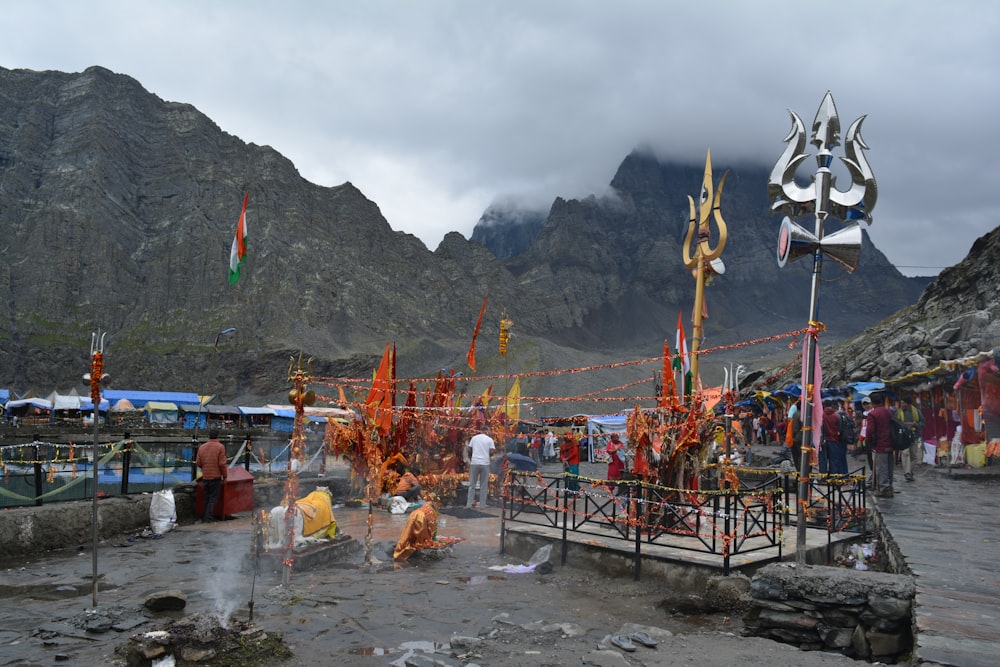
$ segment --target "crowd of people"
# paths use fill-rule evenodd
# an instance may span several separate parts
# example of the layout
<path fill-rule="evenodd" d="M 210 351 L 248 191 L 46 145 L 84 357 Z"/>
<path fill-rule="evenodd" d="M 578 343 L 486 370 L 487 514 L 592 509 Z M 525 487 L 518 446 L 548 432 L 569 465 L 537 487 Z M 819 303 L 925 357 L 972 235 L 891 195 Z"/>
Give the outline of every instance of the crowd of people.
<path fill-rule="evenodd" d="M 866 484 L 877 497 L 891 497 L 894 493 L 894 471 L 897 466 L 902 467 L 903 477 L 908 482 L 914 481 L 913 467 L 923 462 L 923 435 L 925 418 L 921 410 L 914 405 L 911 396 L 902 396 L 895 402 L 882 392 L 874 392 L 854 404 L 840 399 L 824 399 L 821 423 L 813 426 L 821 430 L 821 445 L 817 454 L 818 464 L 816 471 L 821 474 L 849 475 L 849 456 L 863 457 L 866 464 Z M 753 417 L 751 427 L 754 441 L 769 444 L 782 441 L 786 446 L 779 458 L 786 458 L 794 463 L 796 469 L 800 469 L 803 421 L 795 403 L 772 432 L 769 425 L 771 420 L 763 415 Z M 901 448 L 893 443 L 892 433 L 894 420 L 903 423 L 909 430 L 909 443 Z"/>

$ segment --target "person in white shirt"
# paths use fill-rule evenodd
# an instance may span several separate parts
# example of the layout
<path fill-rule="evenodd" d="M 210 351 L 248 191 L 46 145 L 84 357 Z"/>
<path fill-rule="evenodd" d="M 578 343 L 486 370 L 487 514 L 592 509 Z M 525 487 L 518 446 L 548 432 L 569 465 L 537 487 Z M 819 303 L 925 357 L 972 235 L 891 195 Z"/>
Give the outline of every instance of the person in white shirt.
<path fill-rule="evenodd" d="M 488 496 L 489 470 L 490 461 L 495 448 L 494 440 L 484 432 L 479 432 L 470 439 L 466 446 L 471 452 L 469 459 L 469 486 L 466 507 L 472 508 L 477 481 L 479 485 L 479 506 L 485 508 Z"/>

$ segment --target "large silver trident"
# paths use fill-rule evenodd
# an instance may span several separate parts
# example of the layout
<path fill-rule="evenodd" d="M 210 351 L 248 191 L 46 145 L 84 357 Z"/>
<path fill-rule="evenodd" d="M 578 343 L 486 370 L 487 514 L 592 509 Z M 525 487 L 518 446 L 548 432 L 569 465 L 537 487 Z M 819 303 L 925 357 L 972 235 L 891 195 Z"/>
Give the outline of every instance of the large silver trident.
<path fill-rule="evenodd" d="M 871 224 L 871 212 L 877 200 L 877 185 L 863 151 L 869 149 L 859 134 L 864 115 L 853 122 L 846 135 L 845 156 L 840 158 L 851 176 L 851 186 L 845 191 L 838 190 L 830 170 L 833 149 L 840 145 L 840 122 L 832 95 L 828 90 L 814 119 L 811 143 L 819 149 L 816 158 L 818 168 L 812 179 L 812 187 L 800 187 L 795 180 L 795 171 L 808 156 L 805 152 L 805 130 L 801 119 L 791 110 L 792 128 L 785 141 L 788 145 L 772 170 L 768 185 L 768 193 L 774 213 L 787 213 L 780 227 L 777 254 L 779 266 L 811 252 L 813 258 L 809 324 L 810 330 L 804 349 L 806 377 L 802 391 L 802 432 L 798 494 L 796 563 L 805 566 L 806 538 L 805 503 L 809 494 L 810 453 L 813 439 L 812 392 L 815 380 L 815 350 L 821 327 L 817 319 L 819 282 L 823 257 L 828 256 L 851 272 L 857 267 L 862 238 L 861 221 Z M 810 232 L 790 219 L 814 213 L 814 231 Z M 824 235 L 824 223 L 832 217 L 841 219 L 845 226 L 828 235 Z"/>

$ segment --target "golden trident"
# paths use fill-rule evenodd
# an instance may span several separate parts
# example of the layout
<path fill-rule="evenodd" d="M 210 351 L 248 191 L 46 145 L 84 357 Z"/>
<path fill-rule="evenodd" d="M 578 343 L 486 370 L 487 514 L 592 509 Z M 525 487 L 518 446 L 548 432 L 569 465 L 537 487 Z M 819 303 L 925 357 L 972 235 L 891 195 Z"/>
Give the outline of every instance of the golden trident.
<path fill-rule="evenodd" d="M 719 258 L 725 246 L 727 238 L 727 227 L 721 215 L 719 203 L 728 171 L 724 173 L 713 196 L 713 184 L 710 149 L 706 158 L 703 183 L 697 215 L 693 198 L 688 196 L 690 213 L 689 226 L 683 246 L 683 258 L 686 268 L 692 269 L 696 282 L 696 290 L 693 317 L 693 335 L 691 351 L 691 370 L 693 387 L 697 389 L 699 352 L 702 335 L 702 317 L 706 279 L 705 272 L 709 272 L 708 281 L 715 275 L 724 273 L 724 266 Z M 718 228 L 718 240 L 715 249 L 710 247 L 710 215 L 714 218 Z M 693 257 L 691 251 L 696 225 L 698 230 Z"/>

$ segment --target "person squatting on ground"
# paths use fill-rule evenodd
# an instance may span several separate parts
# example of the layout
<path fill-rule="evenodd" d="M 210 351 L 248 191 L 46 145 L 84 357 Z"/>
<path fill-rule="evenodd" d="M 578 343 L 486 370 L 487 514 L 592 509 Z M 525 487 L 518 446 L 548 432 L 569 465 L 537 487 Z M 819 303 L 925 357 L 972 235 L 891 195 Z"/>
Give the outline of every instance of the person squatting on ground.
<path fill-rule="evenodd" d="M 923 441 L 922 436 L 924 424 L 924 418 L 922 412 L 913 405 L 911 396 L 901 397 L 900 406 L 895 415 L 897 419 L 901 421 L 913 431 L 913 440 L 910 446 L 901 452 L 901 461 L 905 480 L 911 483 L 914 479 L 913 470 L 913 462 L 923 462 Z"/>
<path fill-rule="evenodd" d="M 411 512 L 394 549 L 393 561 L 407 561 L 414 552 L 423 549 L 441 549 L 449 544 L 445 541 L 438 541 L 436 538 L 439 510 L 433 502 L 428 502 Z"/>
<path fill-rule="evenodd" d="M 405 466 L 401 466 L 401 475 L 395 491 L 394 495 L 403 497 L 406 501 L 413 502 L 420 498 L 421 486 L 416 476 L 420 472 L 417 470 L 407 470 Z"/>
<path fill-rule="evenodd" d="M 202 478 L 204 497 L 204 508 L 203 521 L 214 521 L 213 515 L 214 509 L 219 499 L 221 488 L 227 477 L 228 473 L 225 448 L 218 439 L 219 435 L 218 430 L 213 429 L 209 431 L 209 439 L 198 448 L 195 463 L 202 472 Z"/>
<path fill-rule="evenodd" d="M 867 408 L 871 405 L 875 405 L 867 413 L 865 428 L 866 443 L 873 453 L 875 478 L 874 476 L 875 495 L 879 497 L 890 497 L 894 496 L 893 481 L 893 470 L 895 454 L 892 446 L 891 433 L 891 413 L 883 404 L 883 400 L 881 394 L 873 394 L 871 399 L 867 398 L 863 399 L 863 407 Z"/>
<path fill-rule="evenodd" d="M 580 452 L 580 446 L 578 442 L 571 431 L 567 431 L 564 436 L 560 450 L 560 458 L 563 464 L 564 472 L 567 477 L 565 489 L 575 492 L 579 490 L 579 485 L 578 478 L 579 474 Z"/>
<path fill-rule="evenodd" d="M 477 483 L 479 484 L 479 507 L 485 507 L 487 502 L 489 478 L 489 468 L 492 455 L 495 450 L 495 442 L 490 436 L 483 432 L 479 432 L 467 442 L 467 453 L 472 452 L 468 459 L 469 463 L 469 486 L 466 505 L 467 509 L 472 507 Z"/>

